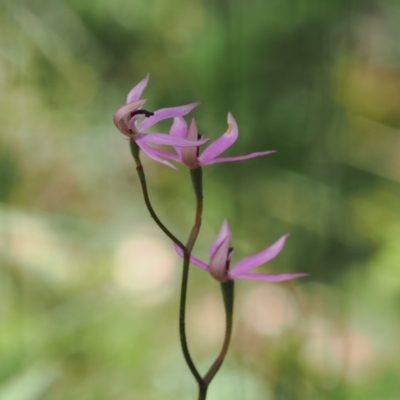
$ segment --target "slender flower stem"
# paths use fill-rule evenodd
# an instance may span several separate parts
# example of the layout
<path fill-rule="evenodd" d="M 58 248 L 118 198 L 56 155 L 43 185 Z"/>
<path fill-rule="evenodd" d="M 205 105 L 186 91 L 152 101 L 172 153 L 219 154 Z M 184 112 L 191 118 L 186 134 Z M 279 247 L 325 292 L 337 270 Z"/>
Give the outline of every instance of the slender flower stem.
<path fill-rule="evenodd" d="M 191 252 L 196 241 L 200 230 L 202 221 L 203 203 L 202 177 L 202 168 L 200 167 L 195 169 L 191 169 L 190 171 L 192 183 L 196 198 L 196 209 L 195 222 L 190 234 L 187 244 L 188 251 Z"/>
<path fill-rule="evenodd" d="M 221 283 L 221 288 L 223 296 L 225 309 L 226 320 L 225 331 L 225 335 L 222 347 L 220 353 L 211 366 L 204 378 L 204 383 L 208 386 L 211 382 L 220 368 L 224 360 L 227 353 L 229 347 L 232 330 L 233 316 L 234 294 L 234 281 L 230 281 Z"/>
<path fill-rule="evenodd" d="M 203 380 L 200 374 L 195 366 L 189 351 L 186 334 L 186 325 L 185 320 L 187 291 L 189 271 L 190 257 L 190 252 L 186 251 L 184 257 L 183 268 L 182 275 L 180 297 L 179 316 L 179 330 L 181 346 L 184 357 L 187 364 L 192 374 L 197 382 L 199 386 L 203 385 Z"/>
<path fill-rule="evenodd" d="M 182 351 L 186 362 L 190 370 L 198 385 L 199 391 L 198 400 L 206 400 L 207 393 L 209 385 L 221 366 L 228 350 L 232 329 L 233 301 L 233 291 L 234 285 L 233 281 L 227 282 L 221 284 L 226 314 L 226 325 L 224 341 L 220 353 L 203 379 L 195 365 L 189 351 L 186 334 L 186 305 L 190 260 L 191 253 L 198 236 L 201 227 L 203 206 L 202 177 L 202 168 L 190 169 L 192 182 L 196 198 L 196 211 L 194 224 L 191 230 L 186 246 L 173 234 L 169 230 L 161 221 L 158 217 L 153 208 L 149 197 L 144 170 L 139 156 L 140 150 L 134 140 L 130 140 L 131 151 L 136 165 L 136 169 L 140 182 L 145 203 L 150 215 L 162 231 L 175 243 L 181 248 L 184 253 L 180 298 L 179 317 L 179 328 Z"/>
<path fill-rule="evenodd" d="M 171 233 L 161 221 L 158 217 L 153 208 L 149 197 L 145 175 L 143 167 L 140 158 L 139 154 L 140 150 L 139 148 L 133 139 L 131 139 L 130 144 L 131 152 L 134 159 L 136 165 L 136 169 L 139 179 L 141 186 L 144 199 L 146 206 L 151 216 L 156 223 L 163 232 L 175 243 L 180 247 L 185 254 L 187 253 L 186 247 L 176 236 Z"/>
<path fill-rule="evenodd" d="M 185 320 L 186 314 L 186 304 L 188 280 L 189 274 L 190 256 L 201 227 L 201 220 L 203 208 L 202 181 L 202 172 L 201 168 L 190 170 L 193 185 L 196 197 L 196 210 L 195 221 L 189 236 L 186 246 L 186 250 L 184 254 L 180 296 L 179 317 L 179 329 L 181 345 L 185 360 L 189 368 L 197 382 L 200 389 L 204 384 L 203 379 L 195 366 L 189 351 L 186 334 L 186 324 Z"/>
<path fill-rule="evenodd" d="M 207 395 L 208 385 L 203 383 L 201 386 L 199 383 L 199 393 L 198 400 L 205 400 Z"/>
<path fill-rule="evenodd" d="M 204 385 L 203 380 L 193 361 L 189 351 L 186 336 L 185 319 L 187 287 L 191 252 L 197 238 L 201 225 L 201 218 L 203 206 L 202 185 L 201 181 L 202 173 L 200 168 L 195 174 L 191 172 L 192 180 L 196 197 L 196 211 L 195 222 L 193 226 L 186 246 L 168 230 L 158 217 L 153 208 L 149 197 L 144 170 L 140 158 L 140 149 L 132 138 L 130 144 L 131 152 L 136 165 L 136 169 L 140 182 L 145 203 L 150 215 L 162 231 L 175 243 L 181 248 L 184 253 L 184 259 L 182 277 L 179 316 L 179 324 L 180 338 L 182 350 L 185 360 L 192 374 L 200 387 Z"/>

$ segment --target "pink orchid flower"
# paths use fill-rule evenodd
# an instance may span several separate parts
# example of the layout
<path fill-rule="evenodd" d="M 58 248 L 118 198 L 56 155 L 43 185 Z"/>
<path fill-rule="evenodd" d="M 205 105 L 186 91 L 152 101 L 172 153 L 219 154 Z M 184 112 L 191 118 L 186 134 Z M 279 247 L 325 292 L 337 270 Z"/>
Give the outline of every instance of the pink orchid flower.
<path fill-rule="evenodd" d="M 169 162 L 158 157 L 156 150 L 147 144 L 166 145 L 173 146 L 177 148 L 184 147 L 192 147 L 194 142 L 179 137 L 158 133 L 145 133 L 143 132 L 161 120 L 172 118 L 181 117 L 192 111 L 200 103 L 194 103 L 178 107 L 165 108 L 152 112 L 141 109 L 147 100 L 139 98 L 149 82 L 149 74 L 131 90 L 127 96 L 126 104 L 122 106 L 115 112 L 113 120 L 117 128 L 125 135 L 135 140 L 140 149 L 149 157 L 156 161 L 175 169 Z M 207 142 L 208 139 L 197 140 L 196 145 L 201 145 Z M 144 116 L 147 118 L 141 122 L 138 120 Z"/>
<path fill-rule="evenodd" d="M 303 273 L 265 274 L 251 273 L 250 271 L 268 262 L 277 256 L 283 248 L 288 235 L 284 235 L 277 241 L 269 247 L 258 253 L 244 259 L 238 263 L 231 269 L 229 267 L 233 250 L 230 246 L 232 237 L 230 227 L 225 219 L 217 237 L 210 248 L 210 262 L 207 264 L 200 260 L 191 256 L 190 261 L 195 265 L 210 273 L 214 278 L 220 282 L 225 282 L 233 280 L 241 279 L 270 282 L 281 282 L 309 275 Z M 175 251 L 183 258 L 183 253 L 181 249 L 175 245 Z"/>
<path fill-rule="evenodd" d="M 177 154 L 172 154 L 162 150 L 156 150 L 158 156 L 182 163 L 192 169 L 207 165 L 225 162 L 237 161 L 249 159 L 274 153 L 276 151 L 267 151 L 252 153 L 244 156 L 222 157 L 217 157 L 235 143 L 239 135 L 237 123 L 231 113 L 228 113 L 227 121 L 228 123 L 228 129 L 223 135 L 212 143 L 199 155 L 199 147 L 195 146 L 182 148 L 173 146 Z M 194 118 L 188 128 L 185 120 L 181 117 L 176 117 L 170 131 L 170 137 L 183 138 L 195 142 L 199 137 L 196 123 Z"/>

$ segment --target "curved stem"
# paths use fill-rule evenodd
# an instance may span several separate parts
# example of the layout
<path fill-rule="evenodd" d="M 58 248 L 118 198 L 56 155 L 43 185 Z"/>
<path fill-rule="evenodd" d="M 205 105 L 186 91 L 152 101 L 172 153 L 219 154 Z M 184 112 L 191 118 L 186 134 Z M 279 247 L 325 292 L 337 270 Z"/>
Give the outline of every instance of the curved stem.
<path fill-rule="evenodd" d="M 198 236 L 201 227 L 203 206 L 203 197 L 201 188 L 202 182 L 201 183 L 202 173 L 201 168 L 190 170 L 194 189 L 196 196 L 196 210 L 195 221 L 189 236 L 186 246 L 186 250 L 184 254 L 183 266 L 180 295 L 179 318 L 179 329 L 181 345 L 184 356 L 189 368 L 190 369 L 200 388 L 204 386 L 204 382 L 202 378 L 194 364 L 189 351 L 186 334 L 186 323 L 185 319 L 186 315 L 186 304 L 188 280 L 189 275 L 190 255 Z"/>
<path fill-rule="evenodd" d="M 156 223 L 163 232 L 176 244 L 186 253 L 187 251 L 185 246 L 176 236 L 171 233 L 161 221 L 158 217 L 153 208 L 149 197 L 145 175 L 143 167 L 140 159 L 139 152 L 139 148 L 133 139 L 130 139 L 130 146 L 133 157 L 136 165 L 136 169 L 139 179 L 141 186 L 144 199 L 146 206 L 151 216 Z"/>
<path fill-rule="evenodd" d="M 220 368 L 224 360 L 228 350 L 230 342 L 232 330 L 233 316 L 234 290 L 234 281 L 222 282 L 221 286 L 224 302 L 226 318 L 225 334 L 223 344 L 220 353 L 214 362 L 211 366 L 204 378 L 204 383 L 208 386 L 211 382 Z"/>
<path fill-rule="evenodd" d="M 185 320 L 186 312 L 186 305 L 187 291 L 189 271 L 190 258 L 190 254 L 189 250 L 185 252 L 184 257 L 182 276 L 181 285 L 180 295 L 179 318 L 179 330 L 181 346 L 184 357 L 187 364 L 191 372 L 200 387 L 203 383 L 203 379 L 195 366 L 189 351 L 186 334 L 186 324 Z"/>
<path fill-rule="evenodd" d="M 193 226 L 186 246 L 168 230 L 158 217 L 153 208 L 149 198 L 146 180 L 143 167 L 140 158 L 140 149 L 132 138 L 130 144 L 131 152 L 136 165 L 136 169 L 140 182 L 145 203 L 150 215 L 162 231 L 175 243 L 181 248 L 184 254 L 181 288 L 179 315 L 179 328 L 181 345 L 184 358 L 192 374 L 200 387 L 204 386 L 204 382 L 193 361 L 189 351 L 186 335 L 185 319 L 187 288 L 190 260 L 190 256 L 201 226 L 201 218 L 203 207 L 202 184 L 201 179 L 202 175 L 201 168 L 191 171 L 192 182 L 196 196 L 196 212 L 195 221 Z M 206 386 L 204 394 L 208 390 Z M 192 171 L 198 171 L 193 174 Z"/>

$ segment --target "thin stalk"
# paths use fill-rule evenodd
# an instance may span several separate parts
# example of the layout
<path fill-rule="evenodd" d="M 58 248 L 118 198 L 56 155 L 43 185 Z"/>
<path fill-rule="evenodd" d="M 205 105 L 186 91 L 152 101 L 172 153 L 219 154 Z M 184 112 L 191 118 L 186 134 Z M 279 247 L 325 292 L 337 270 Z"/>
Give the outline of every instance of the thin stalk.
<path fill-rule="evenodd" d="M 131 139 L 130 142 L 131 151 L 136 165 L 136 169 L 140 182 L 145 204 L 151 216 L 156 223 L 163 232 L 176 244 L 180 247 L 185 255 L 187 252 L 186 247 L 176 236 L 171 233 L 161 221 L 158 217 L 153 208 L 149 197 L 146 179 L 143 167 L 140 158 L 139 153 L 139 149 L 137 145 L 133 139 Z"/>
<path fill-rule="evenodd" d="M 140 149 L 132 138 L 130 144 L 131 152 L 136 165 L 136 169 L 140 182 L 145 203 L 150 215 L 162 231 L 176 244 L 181 248 L 184 254 L 180 301 L 179 314 L 179 325 L 180 339 L 183 355 L 188 367 L 199 386 L 204 385 L 203 380 L 194 363 L 190 354 L 187 342 L 185 324 L 186 299 L 187 295 L 187 288 L 190 260 L 190 256 L 201 226 L 201 218 L 203 206 L 203 199 L 201 187 L 201 168 L 197 173 L 193 174 L 191 169 L 192 182 L 194 186 L 194 190 L 196 195 L 196 212 L 195 221 L 193 226 L 186 246 L 174 235 L 167 228 L 158 217 L 153 208 L 149 197 L 146 179 L 143 167 L 140 158 Z M 198 176 L 196 185 L 194 181 L 194 175 Z"/>
<path fill-rule="evenodd" d="M 221 350 L 219 354 L 203 379 L 206 386 L 208 386 L 211 382 L 220 368 L 224 360 L 228 350 L 230 342 L 232 330 L 233 316 L 234 292 L 234 281 L 229 281 L 221 283 L 221 287 L 224 301 L 226 319 L 225 330 L 225 334 L 223 344 Z"/>
<path fill-rule="evenodd" d="M 205 400 L 207 395 L 208 385 L 209 384 L 204 384 L 200 385 L 199 383 L 199 393 L 198 400 Z"/>
<path fill-rule="evenodd" d="M 203 204 L 202 185 L 202 172 L 201 168 L 190 170 L 193 185 L 196 197 L 196 208 L 195 221 L 190 233 L 186 246 L 186 251 L 184 255 L 182 275 L 180 296 L 179 317 L 179 328 L 181 347 L 187 364 L 198 384 L 200 389 L 204 385 L 204 382 L 200 374 L 194 364 L 188 348 L 186 333 L 186 307 L 187 291 L 189 272 L 190 258 L 191 252 L 197 239 L 200 230 L 202 219 Z"/>

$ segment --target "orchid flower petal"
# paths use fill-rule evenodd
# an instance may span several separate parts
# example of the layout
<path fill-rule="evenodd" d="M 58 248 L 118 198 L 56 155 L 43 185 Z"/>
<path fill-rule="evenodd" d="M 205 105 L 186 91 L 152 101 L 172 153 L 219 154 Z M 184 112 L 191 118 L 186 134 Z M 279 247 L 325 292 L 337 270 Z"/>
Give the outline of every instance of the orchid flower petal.
<path fill-rule="evenodd" d="M 248 271 L 276 257 L 282 249 L 288 235 L 283 236 L 271 246 L 259 253 L 247 258 L 238 264 L 231 270 L 229 270 L 230 260 L 233 252 L 230 246 L 231 238 L 231 232 L 227 220 L 225 220 L 222 225 L 219 233 L 210 250 L 210 261 L 209 265 L 198 259 L 191 256 L 190 261 L 195 265 L 207 271 L 219 282 L 226 282 L 230 280 L 237 280 L 241 279 L 248 280 L 268 282 L 281 282 L 307 276 L 309 274 L 301 273 L 267 274 L 248 273 Z M 175 244 L 174 246 L 177 253 L 182 257 L 184 252 Z"/>
<path fill-rule="evenodd" d="M 161 149 L 155 148 L 152 147 L 152 153 L 159 157 L 165 158 L 179 163 L 180 161 L 181 163 L 181 159 L 179 155 L 173 154 Z"/>
<path fill-rule="evenodd" d="M 227 220 L 225 219 L 221 227 L 218 235 L 211 247 L 209 253 L 210 259 L 212 258 L 215 253 L 217 249 L 228 236 L 230 240 L 232 236 L 230 228 Z"/>
<path fill-rule="evenodd" d="M 158 156 L 152 147 L 148 146 L 144 140 L 139 138 L 135 140 L 136 143 L 142 151 L 144 153 L 150 158 L 171 168 L 176 170 L 177 168 L 167 161 L 160 158 Z"/>
<path fill-rule="evenodd" d="M 195 257 L 191 256 L 190 258 L 190 262 L 195 265 L 207 271 L 209 271 L 209 266 L 205 263 Z M 183 258 L 184 256 L 182 249 L 174 243 L 174 246 L 175 250 L 179 256 Z"/>
<path fill-rule="evenodd" d="M 126 103 L 131 103 L 136 101 L 139 100 L 141 95 L 143 91 L 146 87 L 148 83 L 150 75 L 151 74 L 147 74 L 145 78 L 140 82 L 128 93 Z"/>
<path fill-rule="evenodd" d="M 218 163 L 230 162 L 237 161 L 245 160 L 257 157 L 263 156 L 277 152 L 273 150 L 271 151 L 258 152 L 243 156 L 224 157 L 211 159 L 210 161 L 206 162 L 201 162 L 201 165 L 210 165 Z"/>
<path fill-rule="evenodd" d="M 193 147 L 193 145 L 198 146 L 207 143 L 208 139 L 202 139 L 195 142 L 190 141 L 176 137 L 171 137 L 171 136 L 159 133 L 140 133 L 135 136 L 148 143 L 160 145 L 176 146 L 183 147 Z"/>
<path fill-rule="evenodd" d="M 185 138 L 187 133 L 187 124 L 184 118 L 180 117 L 175 117 L 172 125 L 169 132 L 170 136 L 176 137 Z M 181 148 L 179 147 L 175 147 L 175 151 L 181 156 Z"/>
<path fill-rule="evenodd" d="M 286 239 L 289 235 L 283 235 L 280 239 L 270 246 L 262 251 L 258 253 L 244 259 L 234 266 L 230 272 L 232 277 L 236 277 L 268 262 L 277 256 L 282 250 L 284 246 Z"/>
<path fill-rule="evenodd" d="M 237 124 L 231 113 L 228 113 L 228 128 L 226 132 L 218 139 L 208 146 L 198 158 L 201 165 L 206 165 L 210 163 L 210 161 L 214 159 L 232 145 L 237 140 L 239 132 Z"/>
<path fill-rule="evenodd" d="M 307 274 L 301 273 L 297 273 L 289 274 L 291 273 L 281 274 L 260 274 L 248 273 L 236 274 L 232 277 L 232 270 L 229 274 L 231 278 L 235 280 L 240 279 L 269 282 L 280 282 L 295 279 L 300 277 L 304 277 L 309 275 Z"/>
<path fill-rule="evenodd" d="M 180 117 L 185 115 L 192 111 L 196 107 L 201 103 L 192 103 L 187 105 L 162 109 L 155 111 L 153 116 L 147 118 L 143 121 L 141 123 L 138 127 L 139 131 L 143 132 L 144 131 L 160 121 L 169 118 Z"/>
<path fill-rule="evenodd" d="M 131 128 L 129 127 L 129 123 L 131 118 L 131 114 L 135 111 L 139 109 L 145 104 L 146 100 L 139 100 L 122 106 L 118 108 L 114 114 L 113 119 L 114 123 L 119 130 L 126 135 L 130 136 L 129 135 Z"/>
<path fill-rule="evenodd" d="M 169 133 L 172 136 L 176 137 L 185 138 L 187 133 L 187 124 L 184 118 L 182 117 L 175 117 Z"/>

